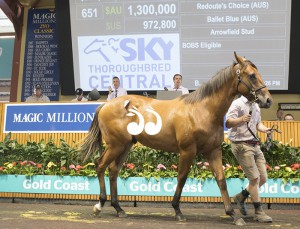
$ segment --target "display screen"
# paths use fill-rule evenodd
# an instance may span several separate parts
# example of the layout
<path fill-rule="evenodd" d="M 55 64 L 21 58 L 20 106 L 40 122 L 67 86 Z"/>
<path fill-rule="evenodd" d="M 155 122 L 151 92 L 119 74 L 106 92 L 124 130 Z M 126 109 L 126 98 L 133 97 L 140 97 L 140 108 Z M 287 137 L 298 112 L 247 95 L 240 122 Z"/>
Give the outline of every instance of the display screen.
<path fill-rule="evenodd" d="M 69 1 L 70 11 L 75 87 L 80 87 L 85 91 L 90 91 L 95 88 L 99 91 L 106 91 L 111 84 L 113 76 L 118 76 L 121 81 L 121 85 L 129 91 L 147 91 L 160 90 L 173 86 L 173 74 L 180 73 L 183 77 L 183 86 L 193 91 L 213 76 L 221 69 L 231 64 L 234 60 L 234 51 L 252 61 L 258 68 L 267 87 L 274 90 L 288 90 L 291 10 L 291 0 L 270 1 L 234 0 L 228 1 L 224 0 L 188 1 L 182 0 L 146 1 L 79 0 Z"/>

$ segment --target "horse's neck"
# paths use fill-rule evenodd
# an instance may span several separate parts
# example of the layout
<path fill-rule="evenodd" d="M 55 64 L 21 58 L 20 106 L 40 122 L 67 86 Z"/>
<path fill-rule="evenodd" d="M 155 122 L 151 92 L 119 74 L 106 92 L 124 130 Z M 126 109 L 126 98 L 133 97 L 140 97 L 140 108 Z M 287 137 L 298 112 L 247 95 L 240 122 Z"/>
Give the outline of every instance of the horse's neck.
<path fill-rule="evenodd" d="M 218 114 L 222 114 L 224 116 L 228 110 L 235 97 L 237 94 L 237 90 L 235 80 L 236 80 L 233 76 L 212 95 L 210 97 L 208 101 L 208 104 L 211 110 L 211 112 L 218 112 Z"/>

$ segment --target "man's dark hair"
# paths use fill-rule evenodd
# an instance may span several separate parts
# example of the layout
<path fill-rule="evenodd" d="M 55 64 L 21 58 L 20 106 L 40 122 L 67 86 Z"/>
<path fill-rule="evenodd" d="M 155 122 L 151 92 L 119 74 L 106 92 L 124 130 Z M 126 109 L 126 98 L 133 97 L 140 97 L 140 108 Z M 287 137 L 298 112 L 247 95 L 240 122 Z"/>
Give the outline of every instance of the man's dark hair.
<path fill-rule="evenodd" d="M 182 75 L 177 73 L 177 75 L 176 73 L 173 77 L 173 81 L 174 80 L 176 76 L 180 76 L 182 80 Z"/>

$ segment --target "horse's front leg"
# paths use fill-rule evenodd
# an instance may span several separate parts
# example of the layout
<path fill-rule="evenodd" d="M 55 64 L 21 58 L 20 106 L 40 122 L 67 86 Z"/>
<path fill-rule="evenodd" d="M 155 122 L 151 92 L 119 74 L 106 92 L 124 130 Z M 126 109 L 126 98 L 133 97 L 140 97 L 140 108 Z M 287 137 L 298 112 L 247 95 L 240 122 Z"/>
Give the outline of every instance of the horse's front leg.
<path fill-rule="evenodd" d="M 177 187 L 172 201 L 172 205 L 175 211 L 177 221 L 186 221 L 185 217 L 182 213 L 179 205 L 183 187 L 184 187 L 192 162 L 196 154 L 196 150 L 192 150 L 190 151 L 180 151 L 179 163 L 178 168 Z"/>
<path fill-rule="evenodd" d="M 217 183 L 220 190 L 221 194 L 224 204 L 226 214 L 232 217 L 236 225 L 245 225 L 245 224 L 244 220 L 236 215 L 232 206 L 231 203 L 227 188 L 224 171 L 223 172 L 222 159 L 222 152 L 221 148 L 219 148 L 215 150 L 209 155 L 209 161 L 210 167 L 215 177 Z"/>

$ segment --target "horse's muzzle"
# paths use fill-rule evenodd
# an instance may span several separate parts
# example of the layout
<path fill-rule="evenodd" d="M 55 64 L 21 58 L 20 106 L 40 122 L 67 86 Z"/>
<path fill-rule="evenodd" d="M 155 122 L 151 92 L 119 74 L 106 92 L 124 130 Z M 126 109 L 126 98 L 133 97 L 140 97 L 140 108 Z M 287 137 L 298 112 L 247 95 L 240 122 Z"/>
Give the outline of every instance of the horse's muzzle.
<path fill-rule="evenodd" d="M 268 98 L 264 101 L 260 99 L 259 98 L 259 102 L 258 103 L 260 108 L 270 108 L 272 104 L 273 100 L 272 102 L 272 98 Z"/>

